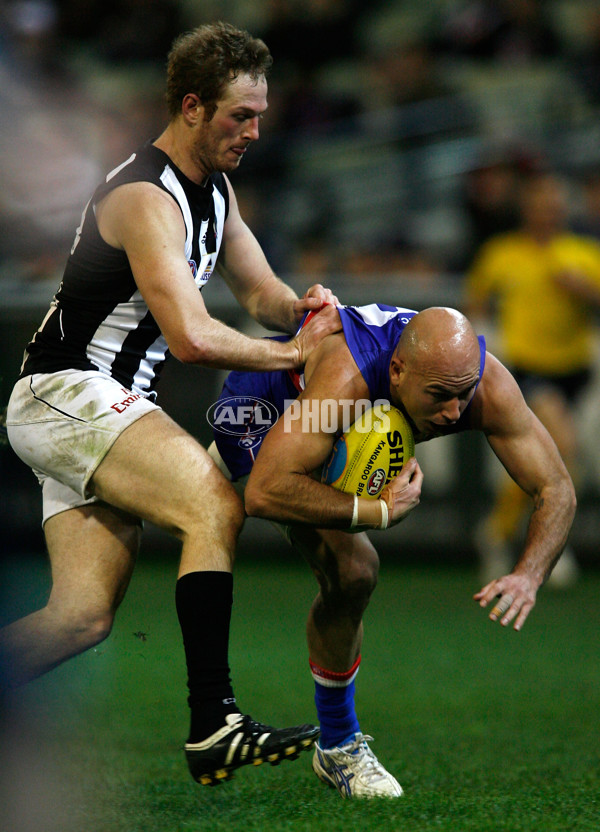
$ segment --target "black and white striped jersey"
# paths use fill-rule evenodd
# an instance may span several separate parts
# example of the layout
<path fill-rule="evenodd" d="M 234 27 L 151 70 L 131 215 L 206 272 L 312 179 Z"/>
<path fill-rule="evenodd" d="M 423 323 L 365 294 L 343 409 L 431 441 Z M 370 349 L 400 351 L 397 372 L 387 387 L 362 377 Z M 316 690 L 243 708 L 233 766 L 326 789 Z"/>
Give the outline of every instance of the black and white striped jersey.
<path fill-rule="evenodd" d="M 60 286 L 40 327 L 26 349 L 20 377 L 34 373 L 49 373 L 67 369 L 98 370 L 112 376 L 127 388 L 146 396 L 154 392 L 162 366 L 169 354 L 167 344 L 137 287 L 125 253 L 108 245 L 99 234 L 94 210 L 99 201 L 116 187 L 130 182 L 149 181 L 171 194 L 180 207 L 186 228 L 185 255 L 199 290 L 209 280 L 217 260 L 229 207 L 227 185 L 222 173 L 214 173 L 203 187 L 194 183 L 177 168 L 163 151 L 148 143 L 107 176 L 85 208 Z"/>

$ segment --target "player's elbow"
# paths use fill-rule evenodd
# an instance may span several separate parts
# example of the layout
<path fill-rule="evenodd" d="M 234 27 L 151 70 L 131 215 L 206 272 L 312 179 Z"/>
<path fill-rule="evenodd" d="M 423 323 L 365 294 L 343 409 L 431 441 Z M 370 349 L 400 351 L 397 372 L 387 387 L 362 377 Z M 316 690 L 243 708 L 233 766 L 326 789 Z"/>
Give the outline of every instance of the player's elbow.
<path fill-rule="evenodd" d="M 250 477 L 244 492 L 245 509 L 248 516 L 263 518 L 273 517 L 273 501 L 268 491 L 261 482 L 259 478 L 254 479 Z"/>
<path fill-rule="evenodd" d="M 570 523 L 573 519 L 575 515 L 577 507 L 577 499 L 574 485 L 570 476 L 566 473 L 561 479 L 547 494 L 552 503 L 560 512 L 565 519 Z M 542 494 L 543 498 L 547 495 Z"/>
<path fill-rule="evenodd" d="M 571 516 L 574 517 L 576 512 L 577 506 L 577 498 L 575 488 L 573 482 L 569 477 L 568 493 L 567 498 Z"/>
<path fill-rule="evenodd" d="M 562 499 L 564 504 L 569 512 L 574 516 L 577 506 L 577 499 L 575 487 L 572 479 L 569 473 L 566 470 L 561 482 Z"/>
<path fill-rule="evenodd" d="M 215 353 L 214 348 L 207 339 L 189 337 L 187 338 L 178 339 L 173 343 L 169 345 L 169 349 L 172 355 L 179 361 L 184 364 L 198 364 L 207 366 L 211 366 L 214 362 Z"/>

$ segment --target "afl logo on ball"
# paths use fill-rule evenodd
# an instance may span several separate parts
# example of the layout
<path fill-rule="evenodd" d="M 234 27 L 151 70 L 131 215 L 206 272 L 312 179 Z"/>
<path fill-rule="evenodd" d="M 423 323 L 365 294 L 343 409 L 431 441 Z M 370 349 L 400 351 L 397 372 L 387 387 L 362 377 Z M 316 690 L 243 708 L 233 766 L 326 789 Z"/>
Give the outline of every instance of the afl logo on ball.
<path fill-rule="evenodd" d="M 366 491 L 371 497 L 379 493 L 385 482 L 386 475 L 383 469 L 380 468 L 375 470 L 368 480 Z"/>

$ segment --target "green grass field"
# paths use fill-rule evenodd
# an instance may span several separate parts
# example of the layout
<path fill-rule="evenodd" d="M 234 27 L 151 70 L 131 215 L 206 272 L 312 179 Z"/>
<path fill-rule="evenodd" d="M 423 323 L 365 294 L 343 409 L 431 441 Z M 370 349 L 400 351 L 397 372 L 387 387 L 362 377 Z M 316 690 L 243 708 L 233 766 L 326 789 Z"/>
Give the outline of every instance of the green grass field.
<path fill-rule="evenodd" d="M 569 592 L 544 591 L 521 634 L 493 625 L 470 598 L 478 586 L 473 569 L 383 567 L 379 586 L 367 614 L 362 668 L 357 680 L 357 702 L 363 730 L 375 737 L 374 751 L 401 782 L 407 795 L 398 801 L 350 802 L 323 786 L 311 773 L 309 753 L 279 767 L 242 768 L 231 782 L 215 788 L 199 787 L 188 776 L 181 748 L 187 725 L 183 662 L 173 601 L 175 564 L 141 560 L 109 641 L 23 689 L 6 708 L 1 757 L 0 831 L 5 832 L 275 832 L 279 830 L 451 832 L 561 832 L 600 829 L 600 699 L 599 614 L 600 574 L 592 572 Z M 281 725 L 316 719 L 304 643 L 304 617 L 314 591 L 313 577 L 289 554 L 285 563 L 238 564 L 231 656 L 238 701 L 255 718 Z M 25 566 L 10 562 L 4 569 L 4 617 L 27 611 L 46 593 L 46 567 L 36 559 Z"/>

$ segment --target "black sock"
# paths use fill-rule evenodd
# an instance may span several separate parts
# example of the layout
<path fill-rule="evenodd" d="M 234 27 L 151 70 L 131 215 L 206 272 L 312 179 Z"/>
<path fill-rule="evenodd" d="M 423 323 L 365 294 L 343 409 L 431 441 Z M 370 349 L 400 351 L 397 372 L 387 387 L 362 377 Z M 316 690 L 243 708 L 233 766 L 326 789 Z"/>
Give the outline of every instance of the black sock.
<path fill-rule="evenodd" d="M 239 712 L 231 685 L 228 658 L 228 649 L 230 622 L 233 597 L 233 576 L 226 572 L 208 572 L 200 571 L 183 575 L 176 583 L 176 606 L 183 638 L 187 666 L 189 695 L 188 701 L 191 711 L 191 722 L 188 742 L 198 742 L 207 737 L 223 726 L 228 713 Z"/>

